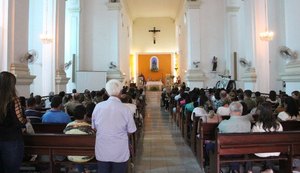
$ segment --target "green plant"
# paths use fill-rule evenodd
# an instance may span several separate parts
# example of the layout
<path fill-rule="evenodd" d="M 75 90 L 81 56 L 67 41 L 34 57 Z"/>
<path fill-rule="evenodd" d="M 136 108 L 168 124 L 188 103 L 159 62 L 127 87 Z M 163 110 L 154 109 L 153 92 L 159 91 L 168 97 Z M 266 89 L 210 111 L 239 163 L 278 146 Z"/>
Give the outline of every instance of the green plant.
<path fill-rule="evenodd" d="M 159 91 L 159 87 L 157 86 L 152 86 L 148 89 L 151 91 Z"/>

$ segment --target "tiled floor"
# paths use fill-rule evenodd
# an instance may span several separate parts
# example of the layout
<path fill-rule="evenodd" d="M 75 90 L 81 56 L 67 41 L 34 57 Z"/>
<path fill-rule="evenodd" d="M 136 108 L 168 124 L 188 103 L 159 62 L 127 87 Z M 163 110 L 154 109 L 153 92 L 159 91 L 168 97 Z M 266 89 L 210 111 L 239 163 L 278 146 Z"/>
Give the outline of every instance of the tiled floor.
<path fill-rule="evenodd" d="M 137 152 L 137 156 L 135 162 L 135 172 L 138 173 L 202 173 L 196 159 L 192 153 L 191 149 L 185 143 L 180 133 L 179 129 L 172 120 L 169 113 L 160 108 L 160 92 L 147 92 L 147 100 L 146 113 L 143 132 L 140 140 L 138 146 Z"/>

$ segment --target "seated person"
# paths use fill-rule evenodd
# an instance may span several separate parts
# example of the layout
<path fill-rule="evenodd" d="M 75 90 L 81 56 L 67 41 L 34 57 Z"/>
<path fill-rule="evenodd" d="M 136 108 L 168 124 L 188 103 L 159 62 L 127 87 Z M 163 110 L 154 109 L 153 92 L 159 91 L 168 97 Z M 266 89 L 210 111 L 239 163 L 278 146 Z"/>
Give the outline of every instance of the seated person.
<path fill-rule="evenodd" d="M 238 102 L 233 102 L 229 105 L 230 113 L 230 118 L 227 120 L 222 120 L 218 126 L 220 132 L 223 133 L 237 133 L 250 132 L 251 128 L 251 124 L 249 120 L 243 116 L 242 117 L 243 108 L 242 104 Z M 239 163 L 230 163 L 230 168 L 233 173 L 239 173 L 239 167 L 240 167 Z M 240 157 L 238 156 L 233 155 L 231 156 L 227 156 L 230 157 Z"/>
<path fill-rule="evenodd" d="M 96 105 L 94 104 L 96 103 L 91 102 L 87 104 L 86 107 L 86 111 L 85 118 L 84 118 L 86 122 L 89 122 L 87 123 L 91 124 L 91 120 L 93 111 Z"/>
<path fill-rule="evenodd" d="M 269 98 L 266 99 L 266 102 L 270 102 L 272 106 L 272 110 L 275 111 L 275 110 L 279 105 L 279 100 L 278 100 L 276 92 L 273 90 L 272 89 L 269 93 Z"/>
<path fill-rule="evenodd" d="M 230 111 L 229 108 L 230 100 L 229 99 L 225 99 L 223 102 L 223 105 L 217 109 L 217 114 L 221 116 L 224 116 L 229 115 Z"/>
<path fill-rule="evenodd" d="M 265 102 L 257 108 L 257 113 L 258 117 L 257 121 L 254 126 L 253 126 L 251 131 L 254 132 L 266 132 L 283 131 L 283 128 L 279 121 L 277 121 L 275 116 L 273 114 L 272 107 L 271 103 L 267 102 Z M 263 173 L 272 173 L 274 168 L 274 165 L 272 161 L 266 161 L 264 164 L 264 169 Z M 278 152 L 272 152 L 270 153 L 255 153 L 256 156 L 261 157 L 279 156 L 281 154 Z M 252 163 L 249 162 L 248 165 L 248 172 L 252 172 Z"/>
<path fill-rule="evenodd" d="M 34 97 L 30 97 L 32 98 L 27 99 L 27 107 L 24 114 L 25 114 L 26 118 L 29 118 L 31 123 L 39 123 L 41 122 L 41 118 L 42 114 L 40 111 L 35 110 L 36 101 Z"/>
<path fill-rule="evenodd" d="M 87 123 L 84 119 L 86 113 L 86 109 L 83 105 L 79 105 L 75 107 L 74 112 L 77 114 L 74 114 L 74 116 L 75 120 L 67 124 L 66 128 L 64 129 L 64 133 L 67 134 L 87 134 L 85 135 L 95 134 L 95 131 L 92 129 L 91 124 Z M 87 162 L 93 159 L 95 157 L 93 156 L 68 156 L 67 159 L 73 162 L 79 162 L 77 163 Z M 77 165 L 76 167 L 80 173 L 85 172 L 83 165 Z"/>
<path fill-rule="evenodd" d="M 192 114 L 193 116 L 194 114 L 195 112 L 195 117 L 201 117 L 201 118 L 204 122 L 206 118 L 204 117 L 209 115 L 208 114 L 204 107 L 205 107 L 205 104 L 208 100 L 209 99 L 205 96 L 201 96 L 199 100 L 199 106 L 194 108 Z M 192 115 L 191 117 L 191 121 L 193 121 L 193 117 Z"/>
<path fill-rule="evenodd" d="M 62 98 L 59 96 L 54 96 L 52 99 L 51 105 L 51 109 L 46 112 L 42 117 L 42 123 L 67 123 L 71 122 L 71 120 L 70 116 L 61 110 L 62 106 Z"/>
<path fill-rule="evenodd" d="M 132 103 L 132 98 L 131 96 L 126 94 L 122 94 L 120 98 L 121 102 L 123 103 L 127 106 L 128 106 L 133 116 L 137 111 L 137 107 L 136 105 Z M 136 116 L 138 116 L 137 114 Z"/>
<path fill-rule="evenodd" d="M 81 104 L 80 101 L 80 95 L 79 93 L 75 93 L 74 95 L 73 93 L 73 97 L 64 105 L 65 112 L 70 116 L 74 116 L 72 115 L 75 114 L 74 110 L 76 106 Z"/>
<path fill-rule="evenodd" d="M 292 97 L 288 97 L 284 99 L 284 103 L 285 111 L 280 112 L 278 115 L 278 119 L 281 121 L 294 120 L 298 120 L 299 122 L 300 118 L 297 105 L 295 101 Z"/>

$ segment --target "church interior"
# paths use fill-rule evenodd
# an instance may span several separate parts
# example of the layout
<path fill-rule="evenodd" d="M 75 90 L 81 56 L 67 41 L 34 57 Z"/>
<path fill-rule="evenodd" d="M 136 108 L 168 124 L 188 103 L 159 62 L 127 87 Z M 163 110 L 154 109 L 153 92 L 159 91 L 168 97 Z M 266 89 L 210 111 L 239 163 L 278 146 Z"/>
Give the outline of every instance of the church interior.
<path fill-rule="evenodd" d="M 165 86 L 170 82 L 176 82 L 177 76 L 191 88 L 213 88 L 221 78 L 220 75 L 229 75 L 236 83 L 236 87 L 266 93 L 271 90 L 280 91 L 285 91 L 289 94 L 300 86 L 298 53 L 299 49 L 299 26 L 297 22 L 299 17 L 297 8 L 300 3 L 296 0 L 283 1 L 265 0 L 226 0 L 222 1 L 214 0 L 156 0 L 152 1 L 140 0 L 91 0 L 87 1 L 73 0 L 60 1 L 50 0 L 42 0 L 10 1 L 2 0 L 0 5 L 1 11 L 0 33 L 1 71 L 11 71 L 19 77 L 18 88 L 20 95 L 29 96 L 29 93 L 45 95 L 52 91 L 56 93 L 63 90 L 69 93 L 76 87 L 82 92 L 86 86 L 93 88 L 102 88 L 108 79 L 117 78 L 126 83 L 138 83 L 140 74 L 144 74 L 146 81 L 161 81 Z M 158 57 L 158 69 L 153 71 L 150 62 L 151 57 Z M 85 77 L 92 78 L 98 76 L 94 82 L 85 82 Z M 215 70 L 213 66 L 213 57 L 217 58 Z M 27 52 L 34 56 L 26 56 Z"/>
<path fill-rule="evenodd" d="M 75 89 L 80 93 L 85 93 L 87 88 L 90 91 L 100 91 L 110 79 L 118 79 L 125 86 L 135 85 L 139 88 L 145 89 L 147 102 L 142 109 L 143 125 L 137 150 L 134 171 L 138 173 L 154 172 L 159 173 L 208 172 L 204 165 L 203 156 L 192 142 L 193 123 L 174 103 L 167 106 L 161 96 L 165 91 L 183 83 L 191 90 L 198 88 L 206 89 L 232 87 L 236 89 L 257 91 L 267 96 L 271 90 L 277 93 L 284 92 L 288 95 L 300 90 L 300 22 L 299 0 L 20 0 L 0 0 L 0 71 L 8 71 L 15 75 L 17 80 L 16 86 L 18 95 L 28 98 L 32 95 L 48 96 L 50 92 L 58 95 L 61 91 L 72 93 Z M 285 148 L 293 150 L 292 144 L 297 143 L 298 159 L 300 155 L 300 142 L 293 138 Z M 266 148 L 254 151 L 273 151 L 268 144 L 261 144 Z M 297 136 L 299 132 L 290 132 L 289 136 Z M 285 170 L 292 170 L 293 166 L 289 165 Z M 194 144 L 196 145 L 197 138 L 194 134 Z M 287 162 L 290 158 L 279 158 Z M 197 127 L 201 121 L 197 119 Z M 195 134 L 200 130 L 194 129 Z M 280 151 L 285 151 L 283 146 Z M 210 168 L 211 172 L 217 171 Z"/>

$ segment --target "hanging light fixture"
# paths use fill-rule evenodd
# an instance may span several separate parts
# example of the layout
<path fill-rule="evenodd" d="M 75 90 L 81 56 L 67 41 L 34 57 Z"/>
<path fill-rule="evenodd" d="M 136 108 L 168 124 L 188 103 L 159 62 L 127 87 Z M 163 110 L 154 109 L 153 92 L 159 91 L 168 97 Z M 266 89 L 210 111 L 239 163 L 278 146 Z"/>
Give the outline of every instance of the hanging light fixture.
<path fill-rule="evenodd" d="M 273 32 L 268 30 L 268 24 L 267 9 L 267 0 L 264 1 L 265 5 L 265 31 L 260 33 L 259 36 L 261 40 L 266 41 L 271 41 L 273 39 L 274 35 L 274 34 Z"/>
<path fill-rule="evenodd" d="M 48 33 L 48 0 L 46 0 L 46 4 L 45 9 L 46 7 L 45 12 L 45 31 L 40 35 L 40 39 L 43 44 L 48 44 L 52 43 L 52 39 L 53 40 L 51 35 L 49 34 Z"/>

